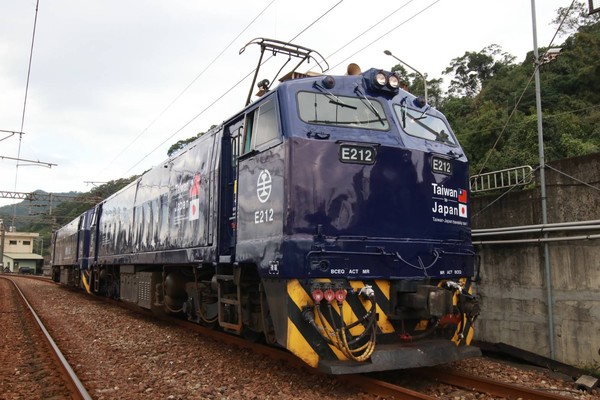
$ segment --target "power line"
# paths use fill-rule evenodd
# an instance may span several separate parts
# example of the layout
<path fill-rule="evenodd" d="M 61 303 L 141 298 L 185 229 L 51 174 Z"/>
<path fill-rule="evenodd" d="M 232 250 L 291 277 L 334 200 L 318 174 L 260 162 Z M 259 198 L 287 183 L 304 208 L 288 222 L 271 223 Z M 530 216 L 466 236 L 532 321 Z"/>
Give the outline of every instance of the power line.
<path fill-rule="evenodd" d="M 370 31 L 389 18 L 390 18 L 399 11 L 414 1 L 415 0 L 409 0 L 394 11 L 378 21 L 370 27 L 361 33 L 339 48 L 327 57 L 328 58 L 333 56 L 361 37 Z"/>
<path fill-rule="evenodd" d="M 254 68 L 248 73 L 206 107 L 172 134 L 160 143 L 152 150 L 145 155 L 137 162 L 124 173 L 128 173 L 148 157 L 185 128 L 219 101 L 228 94 L 242 82 L 255 72 L 257 68 Z M 288 44 L 294 40 L 335 8 L 345 0 L 341 0 L 330 8 L 291 39 L 286 43 Z M 261 63 L 259 67 L 263 65 L 273 57 L 271 56 Z"/>
<path fill-rule="evenodd" d="M 479 170 L 477 175 L 481 174 L 492 154 L 492 153 L 498 144 L 502 136 L 505 132 L 507 128 L 509 123 L 516 111 L 526 91 L 534 78 L 536 73 L 539 69 L 540 65 L 539 60 L 534 60 L 534 70 L 528 80 L 519 98 L 515 104 L 503 127 L 494 144 L 490 150 L 488 150 L 486 157 L 483 164 Z M 566 19 L 570 11 L 577 0 L 573 0 L 571 4 L 568 9 L 564 12 L 563 17 L 550 42 L 544 55 L 542 55 L 541 59 L 544 59 L 548 53 L 548 51 L 552 46 L 554 41 Z"/>
<path fill-rule="evenodd" d="M 22 114 L 21 122 L 21 126 L 19 134 L 19 140 L 17 156 L 17 160 L 15 170 L 14 190 L 16 191 L 18 182 L 19 161 L 20 157 L 24 124 L 25 117 L 26 113 L 26 109 L 31 70 L 36 31 L 37 21 L 39 6 L 39 0 L 37 0 L 36 5 L 33 28 L 29 59 L 25 92 Z M 16 206 L 14 209 L 14 216 L 16 214 Z M 14 217 L 13 215 L 13 226 L 14 224 Z"/>
<path fill-rule="evenodd" d="M 275 0 L 271 0 L 263 10 L 256 15 L 244 29 L 240 31 L 238 35 L 226 46 L 222 50 L 178 95 L 157 115 L 147 127 L 143 130 L 108 163 L 100 172 L 102 172 L 124 153 L 128 149 L 141 137 L 147 132 L 149 128 L 153 126 L 173 105 L 213 64 L 217 61 L 250 26 L 275 2 Z M 135 165 L 126 172 L 128 172 L 140 163 Z"/>
<path fill-rule="evenodd" d="M 334 66 L 333 65 L 332 69 L 336 67 L 345 62 L 352 57 L 361 52 L 386 36 L 424 12 L 439 2 L 441 0 L 437 0 L 432 3 L 410 17 L 405 20 L 404 21 L 385 33 L 358 50 L 354 53 L 344 59 Z"/>

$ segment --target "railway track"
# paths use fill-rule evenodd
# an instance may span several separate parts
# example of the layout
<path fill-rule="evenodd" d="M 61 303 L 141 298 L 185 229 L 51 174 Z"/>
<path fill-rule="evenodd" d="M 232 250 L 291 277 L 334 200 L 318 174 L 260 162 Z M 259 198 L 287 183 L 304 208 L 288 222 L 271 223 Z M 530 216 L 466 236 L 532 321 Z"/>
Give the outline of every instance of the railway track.
<path fill-rule="evenodd" d="M 509 398 L 536 399 L 568 399 L 554 393 L 542 392 L 490 380 L 457 373 L 449 368 L 438 367 L 413 370 L 394 371 L 380 374 L 339 376 L 335 379 L 343 383 L 339 384 L 346 387 L 352 386 L 364 392 L 386 399 L 439 399 L 440 387 L 446 385 L 457 388 L 455 392 L 465 394 L 469 392 L 477 393 L 476 398 L 487 399 Z M 293 355 L 275 348 L 251 342 L 242 338 L 203 327 L 184 320 L 169 317 L 165 317 L 169 325 L 179 325 L 187 331 L 193 331 L 222 343 L 263 355 L 270 360 L 278 361 L 313 374 L 320 374 L 316 370 L 309 368 Z M 153 320 L 157 318 L 148 311 L 129 306 L 125 303 L 96 297 L 95 299 L 118 305 L 129 310 L 134 310 L 139 314 L 152 315 Z"/>
<path fill-rule="evenodd" d="M 3 363 L 9 375 L 1 380 L 0 391 L 10 398 L 64 398 L 87 400 L 92 399 L 48 332 L 44 325 L 18 286 L 16 280 L 0 275 L 0 324 L 3 328 L 3 334 L 1 339 L 3 355 L 6 351 L 11 356 Z"/>
<path fill-rule="evenodd" d="M 431 386 L 441 382 L 471 392 L 476 392 L 499 398 L 504 398 L 530 400 L 568 400 L 569 398 L 555 394 L 481 377 L 466 374 L 454 371 L 448 368 L 444 369 L 438 367 L 396 371 L 395 374 L 402 375 L 405 379 L 407 375 L 426 380 Z M 337 379 L 371 394 L 383 397 L 387 399 L 410 400 L 432 400 L 438 398 L 396 384 L 394 379 L 378 378 L 379 373 L 370 375 L 339 375 Z M 309 368 L 296 357 L 291 354 L 272 347 L 248 341 L 241 338 L 210 329 L 186 321 L 174 319 L 178 325 L 191 329 L 220 341 L 264 355 L 270 358 L 283 361 L 292 366 L 302 368 L 316 374 L 321 373 L 316 370 Z M 392 373 L 381 374 L 389 377 Z"/>
<path fill-rule="evenodd" d="M 545 391 L 536 390 L 521 386 L 497 381 L 487 378 L 470 375 L 448 369 L 434 368 L 427 368 L 419 370 L 419 374 L 443 383 L 472 391 L 475 391 L 498 397 L 507 398 L 537 400 L 563 400 L 569 398 Z"/>

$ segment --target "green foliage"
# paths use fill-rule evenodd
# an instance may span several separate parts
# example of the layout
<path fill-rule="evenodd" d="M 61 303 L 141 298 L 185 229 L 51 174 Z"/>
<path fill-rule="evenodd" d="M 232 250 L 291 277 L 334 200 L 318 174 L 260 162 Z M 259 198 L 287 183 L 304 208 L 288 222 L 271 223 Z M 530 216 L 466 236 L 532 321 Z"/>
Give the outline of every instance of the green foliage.
<path fill-rule="evenodd" d="M 445 69 L 444 74 L 453 74 L 448 92 L 452 95 L 471 97 L 475 96 L 481 89 L 492 77 L 508 73 L 512 68 L 515 57 L 501 51 L 498 45 L 493 44 L 477 52 L 467 52 L 462 56 L 452 60 L 450 66 Z"/>
<path fill-rule="evenodd" d="M 205 134 L 205 132 L 201 132 L 196 135 L 193 136 L 186 139 L 183 139 L 178 141 L 172 145 L 170 147 L 167 152 L 167 154 L 169 157 L 175 153 L 181 150 L 189 144 L 191 143 L 200 137 Z M 209 129 L 210 130 L 216 127 L 216 125 L 212 125 Z"/>
<path fill-rule="evenodd" d="M 43 246 L 43 250 L 42 255 L 46 256 L 50 254 L 50 244 L 53 231 L 71 221 L 93 206 L 121 189 L 134 180 L 139 176 L 131 176 L 133 177 L 114 180 L 106 183 L 94 188 L 88 192 L 84 193 L 78 193 L 72 192 L 65 195 L 74 196 L 71 200 L 66 200 L 60 196 L 66 194 L 57 194 L 57 199 L 62 199 L 62 201 L 53 201 L 52 205 L 44 201 L 37 201 L 38 207 L 37 217 L 34 220 L 28 219 L 24 221 L 30 221 L 17 226 L 18 231 L 29 232 L 38 232 Z M 29 201 L 23 201 L 16 206 L 20 209 L 28 210 L 31 206 Z"/>
<path fill-rule="evenodd" d="M 600 21 L 600 13 L 589 15 L 589 8 L 587 2 L 575 2 L 569 7 L 562 7 L 557 10 L 557 15 L 552 23 L 556 28 L 560 28 L 559 33 L 562 35 L 570 35 L 578 31 L 581 27 L 593 24 Z"/>
<path fill-rule="evenodd" d="M 446 115 L 471 161 L 471 174 L 502 169 L 527 164 L 538 165 L 538 143 L 535 89 L 533 80 L 534 64 L 533 51 L 527 55 L 524 62 L 518 65 L 512 64 L 513 59 L 493 45 L 478 53 L 466 52 L 464 56 L 454 59 L 445 72 L 454 75 L 446 97 L 439 107 Z M 545 157 L 547 161 L 587 154 L 600 151 L 600 23 L 580 26 L 578 31 L 566 39 L 556 60 L 540 62 L 540 73 Z M 544 49 L 540 49 L 540 55 L 545 53 Z"/>

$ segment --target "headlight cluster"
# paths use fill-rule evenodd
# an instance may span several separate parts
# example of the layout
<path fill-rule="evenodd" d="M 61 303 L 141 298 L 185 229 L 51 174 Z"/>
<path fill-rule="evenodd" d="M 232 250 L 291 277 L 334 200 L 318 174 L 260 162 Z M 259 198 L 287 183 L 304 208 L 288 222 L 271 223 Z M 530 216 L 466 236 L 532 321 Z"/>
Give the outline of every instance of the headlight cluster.
<path fill-rule="evenodd" d="M 392 95 L 398 93 L 400 86 L 400 79 L 398 75 L 392 72 L 376 69 L 372 69 L 363 73 L 367 86 L 372 90 L 382 92 L 386 92 Z"/>
<path fill-rule="evenodd" d="M 394 73 L 386 72 L 382 70 L 377 72 L 375 76 L 375 82 L 378 86 L 382 88 L 387 86 L 389 89 L 396 90 L 400 87 L 400 80 L 398 76 Z"/>

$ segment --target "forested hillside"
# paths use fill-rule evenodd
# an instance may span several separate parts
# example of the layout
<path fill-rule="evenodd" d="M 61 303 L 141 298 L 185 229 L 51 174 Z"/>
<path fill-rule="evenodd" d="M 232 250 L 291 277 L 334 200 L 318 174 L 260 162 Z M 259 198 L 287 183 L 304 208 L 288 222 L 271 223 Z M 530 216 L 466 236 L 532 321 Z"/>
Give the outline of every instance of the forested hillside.
<path fill-rule="evenodd" d="M 49 202 L 36 201 L 36 202 L 23 201 L 17 205 L 18 213 L 15 219 L 15 224 L 18 231 L 27 232 L 39 232 L 44 245 L 43 255 L 49 255 L 49 248 L 52 231 L 70 221 L 105 198 L 118 191 L 132 181 L 138 177 L 136 175 L 131 177 L 111 181 L 94 188 L 88 192 L 79 194 L 73 193 L 68 193 L 73 197 L 67 200 L 57 201 L 51 208 Z M 13 206 L 5 206 L 0 209 L 0 211 L 7 214 L 4 220 L 5 226 L 9 226 L 12 222 L 12 210 Z"/>
<path fill-rule="evenodd" d="M 514 57 L 502 52 L 497 46 L 492 45 L 479 52 L 468 52 L 453 60 L 444 73 L 452 78 L 447 94 L 438 104 L 440 110 L 446 114 L 471 162 L 471 175 L 482 170 L 487 171 L 528 164 L 538 165 L 537 117 L 536 113 L 534 75 L 535 61 L 531 51 L 521 64 L 513 64 Z M 541 47 L 539 64 L 540 72 L 544 143 L 546 160 L 552 160 L 587 154 L 600 151 L 600 23 L 597 16 L 576 18 L 581 15 L 583 4 L 579 5 L 564 25 L 574 31 L 562 44 L 554 44 L 560 51 L 555 59 L 544 55 L 547 49 Z"/>

